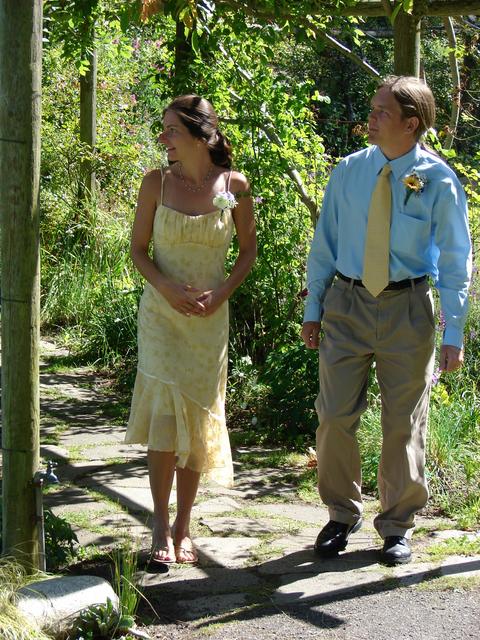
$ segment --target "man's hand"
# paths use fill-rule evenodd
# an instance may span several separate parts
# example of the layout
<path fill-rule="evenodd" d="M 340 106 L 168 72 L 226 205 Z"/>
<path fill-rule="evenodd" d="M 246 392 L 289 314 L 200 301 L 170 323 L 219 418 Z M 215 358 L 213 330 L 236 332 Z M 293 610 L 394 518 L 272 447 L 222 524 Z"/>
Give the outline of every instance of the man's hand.
<path fill-rule="evenodd" d="M 439 367 L 441 371 L 450 372 L 454 371 L 458 369 L 462 366 L 464 359 L 464 354 L 463 350 L 451 345 L 442 345 L 440 352 Z"/>
<path fill-rule="evenodd" d="M 319 346 L 319 335 L 321 324 L 320 322 L 314 322 L 310 321 L 304 323 L 302 327 L 301 336 L 303 340 L 306 347 L 312 349 L 317 349 Z"/>

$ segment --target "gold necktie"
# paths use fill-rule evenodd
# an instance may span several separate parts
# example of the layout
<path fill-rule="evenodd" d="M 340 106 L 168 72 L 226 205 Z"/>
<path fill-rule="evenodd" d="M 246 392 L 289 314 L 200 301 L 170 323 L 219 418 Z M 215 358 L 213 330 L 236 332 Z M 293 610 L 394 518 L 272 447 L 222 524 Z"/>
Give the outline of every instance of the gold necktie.
<path fill-rule="evenodd" d="M 363 274 L 362 279 L 364 285 L 375 298 L 389 283 L 389 259 L 390 237 L 391 207 L 391 189 L 389 175 L 392 170 L 388 162 L 383 168 L 379 176 L 371 198 L 368 217 L 367 231 L 365 245 Z"/>

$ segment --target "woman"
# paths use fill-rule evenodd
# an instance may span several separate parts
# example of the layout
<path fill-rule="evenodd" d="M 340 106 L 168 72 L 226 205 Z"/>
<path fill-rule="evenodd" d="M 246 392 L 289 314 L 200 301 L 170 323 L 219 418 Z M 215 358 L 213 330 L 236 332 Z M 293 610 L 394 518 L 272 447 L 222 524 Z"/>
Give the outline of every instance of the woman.
<path fill-rule="evenodd" d="M 149 475 L 154 507 L 152 558 L 160 562 L 194 563 L 198 558 L 189 531 L 190 517 L 202 473 L 226 487 L 232 484 L 233 470 L 224 410 L 227 368 L 228 326 L 228 298 L 249 273 L 256 255 L 255 225 L 248 181 L 242 174 L 231 170 L 231 147 L 218 129 L 218 119 L 212 106 L 206 99 L 193 95 L 176 97 L 165 111 L 159 142 L 166 145 L 169 167 L 146 174 L 140 188 L 131 242 L 131 254 L 134 264 L 147 281 L 140 304 L 138 321 L 139 361 L 126 442 L 147 444 Z M 224 262 L 234 227 L 238 236 L 239 254 L 229 276 L 225 279 Z M 172 528 L 169 523 L 168 502 L 176 470 L 177 513 Z M 153 237 L 153 259 L 149 255 L 149 245 Z"/>

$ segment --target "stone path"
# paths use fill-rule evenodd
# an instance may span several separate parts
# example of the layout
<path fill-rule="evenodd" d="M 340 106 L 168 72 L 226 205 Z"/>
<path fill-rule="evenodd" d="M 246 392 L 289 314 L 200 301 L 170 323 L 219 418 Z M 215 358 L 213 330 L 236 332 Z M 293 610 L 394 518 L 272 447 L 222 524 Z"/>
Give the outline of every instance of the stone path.
<path fill-rule="evenodd" d="M 452 555 L 432 555 L 433 546 L 440 548 L 466 533 L 455 531 L 451 522 L 440 518 L 420 517 L 414 541 L 415 561 L 403 567 L 389 568 L 379 564 L 377 552 L 380 542 L 371 524 L 378 504 L 366 496 L 365 527 L 352 537 L 347 551 L 335 560 L 319 560 L 312 552 L 312 543 L 327 514 L 323 506 L 301 502 L 293 484 L 284 481 L 285 471 L 299 473 L 299 469 L 245 468 L 241 459 L 253 450 L 240 449 L 235 452 L 236 488 L 231 490 L 202 487 L 194 511 L 194 536 L 200 559 L 197 567 L 148 563 L 152 506 L 144 448 L 123 444 L 124 423 L 119 400 L 109 392 L 105 380 L 82 368 L 64 373 L 47 368 L 59 355 L 52 344 L 43 343 L 45 367 L 41 376 L 42 432 L 42 460 L 55 460 L 61 484 L 45 493 L 45 504 L 72 523 L 81 544 L 91 555 L 93 547 L 109 548 L 131 539 L 140 550 L 138 579 L 147 600 L 161 618 L 148 627 L 154 638 L 239 638 L 374 638 L 444 638 L 459 639 L 475 637 L 480 617 L 480 534 L 471 532 L 468 539 L 478 541 L 478 555 L 455 555 L 459 548 L 452 547 Z M 431 607 L 436 607 L 437 636 L 432 628 Z M 431 612 L 423 617 L 414 607 L 416 602 Z M 459 622 L 450 616 L 451 607 L 457 607 Z M 444 617 L 443 606 L 449 607 L 449 616 Z M 390 627 L 384 620 L 389 609 Z"/>

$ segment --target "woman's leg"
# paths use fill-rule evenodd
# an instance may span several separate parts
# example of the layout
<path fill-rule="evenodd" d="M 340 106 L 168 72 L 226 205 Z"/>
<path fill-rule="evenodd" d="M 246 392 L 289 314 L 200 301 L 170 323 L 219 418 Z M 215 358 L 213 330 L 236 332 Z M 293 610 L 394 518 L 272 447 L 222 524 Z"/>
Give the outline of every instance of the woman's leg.
<path fill-rule="evenodd" d="M 154 506 L 154 517 L 152 543 L 152 547 L 153 557 L 159 561 L 173 561 L 175 556 L 169 521 L 169 516 L 168 507 L 175 469 L 175 454 L 171 452 L 148 450 L 147 458 L 148 464 L 150 485 Z"/>
<path fill-rule="evenodd" d="M 177 562 L 183 563 L 196 562 L 197 555 L 192 543 L 190 535 L 190 520 L 191 512 L 196 496 L 199 484 L 200 477 L 200 473 L 187 468 L 183 468 L 177 467 L 176 471 L 177 475 L 176 485 L 177 493 L 177 515 L 172 530 Z"/>

